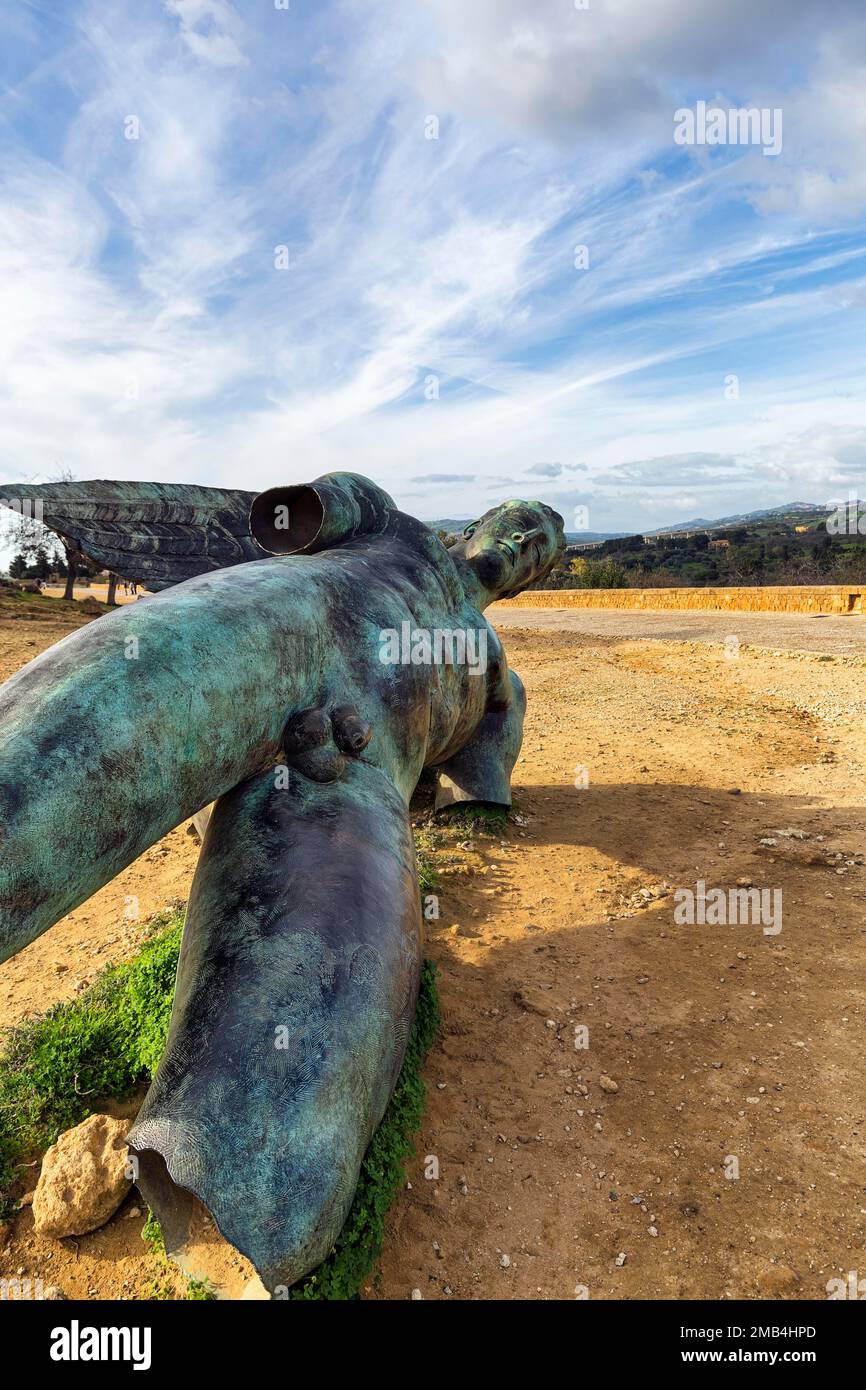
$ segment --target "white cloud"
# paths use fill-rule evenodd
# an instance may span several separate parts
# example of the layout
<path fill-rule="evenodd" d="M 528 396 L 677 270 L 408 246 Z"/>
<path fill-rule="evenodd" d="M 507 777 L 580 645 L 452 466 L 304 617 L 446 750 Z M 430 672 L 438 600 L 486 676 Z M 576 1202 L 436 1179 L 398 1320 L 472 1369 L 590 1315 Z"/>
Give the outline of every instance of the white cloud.
<path fill-rule="evenodd" d="M 755 196 L 763 210 L 795 210 L 819 222 L 858 215 L 866 205 L 866 176 L 862 154 L 866 124 L 866 95 L 862 0 L 826 0 L 820 5 L 779 0 L 725 0 L 612 0 L 580 10 L 559 0 L 424 0 L 437 24 L 437 42 L 423 64 L 423 79 L 431 100 L 469 120 L 483 120 L 522 139 L 539 135 L 573 150 L 595 145 L 630 149 L 635 156 L 671 147 L 674 110 L 698 97 L 731 105 L 782 107 L 784 115 L 784 158 L 771 161 L 746 155 L 737 177 L 747 191 L 756 184 Z M 642 170 L 640 176 L 647 187 L 658 171 Z"/>
<path fill-rule="evenodd" d="M 41 59 L 13 97 L 32 116 L 66 70 L 78 103 L 53 156 L 13 146 L 0 183 L 0 265 L 7 307 L 0 325 L 0 467 L 28 472 L 209 481 L 257 488 L 339 467 L 366 470 L 407 503 L 434 515 L 474 513 L 497 487 L 532 489 L 551 502 L 596 498 L 598 529 L 627 529 L 642 508 L 670 506 L 717 514 L 765 491 L 821 496 L 858 470 L 865 419 L 856 342 L 863 332 L 856 248 L 812 236 L 797 210 L 818 221 L 858 206 L 862 139 L 853 78 L 859 51 L 846 42 L 851 5 L 828 0 L 829 7 L 618 0 L 577 12 L 564 0 L 428 0 L 423 9 L 359 0 L 282 14 L 202 0 L 171 0 L 163 9 L 84 4 L 63 64 Z M 685 88 L 731 91 L 774 101 L 787 54 L 798 79 L 785 89 L 785 160 L 668 166 L 673 109 Z M 428 372 L 485 388 L 426 402 L 415 386 Z M 721 396 L 725 372 L 742 375 L 742 400 L 734 407 Z M 590 270 L 574 270 L 573 246 L 590 246 Z M 274 271 L 275 244 L 290 247 L 290 270 Z M 440 139 L 423 138 L 430 110 L 441 114 Z M 124 139 L 126 115 L 140 117 L 140 139 Z M 382 410 L 405 394 L 411 406 Z"/>
<path fill-rule="evenodd" d="M 179 19 L 182 37 L 190 52 L 197 58 L 216 67 L 232 67 L 240 65 L 246 61 L 238 40 L 241 27 L 237 12 L 226 0 L 164 0 L 166 12 Z"/>

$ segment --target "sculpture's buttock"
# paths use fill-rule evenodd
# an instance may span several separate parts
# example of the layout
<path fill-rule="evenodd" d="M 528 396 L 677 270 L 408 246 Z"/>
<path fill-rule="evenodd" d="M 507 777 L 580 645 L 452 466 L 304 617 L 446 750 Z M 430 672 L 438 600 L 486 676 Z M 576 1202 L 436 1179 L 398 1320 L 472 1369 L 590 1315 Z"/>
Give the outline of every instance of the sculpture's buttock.
<path fill-rule="evenodd" d="M 330 709 L 323 707 L 304 710 L 293 716 L 287 723 L 284 738 L 284 747 L 287 764 L 299 773 L 313 781 L 328 783 L 339 779 L 345 771 L 346 758 L 359 758 L 372 738 L 372 726 L 362 718 L 353 704 L 341 704 Z"/>

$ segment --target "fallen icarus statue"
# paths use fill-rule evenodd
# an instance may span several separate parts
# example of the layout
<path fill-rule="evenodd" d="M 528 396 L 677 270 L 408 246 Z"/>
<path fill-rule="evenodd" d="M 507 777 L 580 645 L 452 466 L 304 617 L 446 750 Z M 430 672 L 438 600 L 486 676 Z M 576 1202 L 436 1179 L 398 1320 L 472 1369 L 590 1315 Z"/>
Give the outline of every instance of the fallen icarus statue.
<path fill-rule="evenodd" d="M 188 904 L 168 1039 L 161 1065 L 129 1137 L 143 1195 L 160 1219 L 169 1251 L 183 1250 L 194 1196 L 209 1210 L 222 1234 L 252 1261 L 268 1291 L 284 1290 L 326 1258 L 348 1213 L 364 1155 L 399 1074 L 416 1002 L 421 962 L 422 917 L 408 807 L 423 768 L 437 770 L 437 807 L 463 800 L 510 804 L 510 775 L 520 747 L 525 697 L 482 610 L 547 575 L 563 546 L 562 518 L 541 502 L 510 501 L 486 513 L 449 547 L 359 474 L 335 473 L 311 484 L 255 494 L 178 485 L 93 482 L 3 488 L 0 503 L 38 502 L 37 515 L 92 559 L 153 592 L 68 635 L 0 686 L 0 961 L 8 958 L 93 894 L 181 821 L 214 802 Z"/>

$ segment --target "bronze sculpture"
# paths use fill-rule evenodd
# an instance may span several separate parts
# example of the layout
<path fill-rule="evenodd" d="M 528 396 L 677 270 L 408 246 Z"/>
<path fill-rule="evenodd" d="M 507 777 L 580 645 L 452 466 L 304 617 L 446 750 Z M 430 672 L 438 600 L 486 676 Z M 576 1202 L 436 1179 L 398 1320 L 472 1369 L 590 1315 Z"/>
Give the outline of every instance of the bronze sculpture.
<path fill-rule="evenodd" d="M 511 501 L 486 513 L 449 547 L 366 478 L 338 472 L 310 484 L 255 494 L 168 485 L 84 483 L 0 490 L 0 502 L 27 495 L 42 500 L 44 520 L 95 560 L 162 593 L 107 614 L 48 649 L 0 688 L 0 960 L 6 959 L 101 887 L 174 826 L 215 800 L 189 901 L 167 1048 L 129 1140 L 140 1166 L 139 1186 L 161 1220 L 169 1251 L 183 1246 L 193 1193 L 208 1207 L 223 1235 L 250 1258 L 270 1291 L 290 1285 L 325 1258 L 348 1212 L 362 1159 L 398 1075 L 415 1006 L 421 960 L 422 920 L 407 806 L 424 766 L 437 769 L 437 807 L 464 800 L 510 804 L 510 774 L 520 748 L 525 696 L 482 609 L 546 576 L 563 547 L 562 518 L 542 503 Z M 66 809 L 86 799 L 90 815 L 71 828 Z"/>

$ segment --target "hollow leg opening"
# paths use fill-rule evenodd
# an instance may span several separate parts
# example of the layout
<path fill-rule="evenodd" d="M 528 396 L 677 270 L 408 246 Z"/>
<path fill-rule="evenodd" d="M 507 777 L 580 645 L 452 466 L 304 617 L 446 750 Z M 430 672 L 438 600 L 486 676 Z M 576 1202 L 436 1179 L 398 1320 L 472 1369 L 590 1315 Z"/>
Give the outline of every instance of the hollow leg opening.
<path fill-rule="evenodd" d="M 161 1154 L 153 1150 L 131 1151 L 138 1164 L 137 1185 L 144 1201 L 159 1221 L 167 1254 L 187 1277 L 208 1282 L 219 1299 L 267 1300 L 270 1296 L 250 1261 L 222 1237 L 213 1216 L 195 1194 L 175 1183 Z"/>

